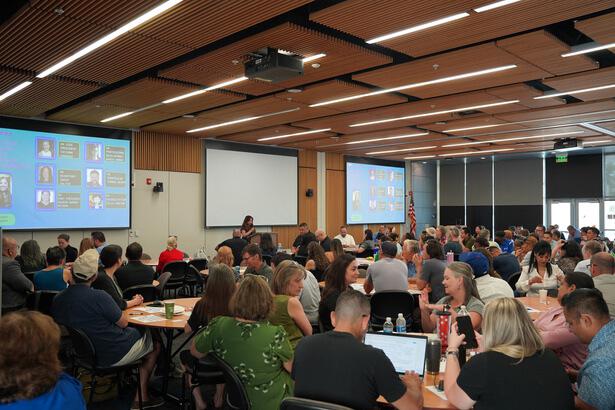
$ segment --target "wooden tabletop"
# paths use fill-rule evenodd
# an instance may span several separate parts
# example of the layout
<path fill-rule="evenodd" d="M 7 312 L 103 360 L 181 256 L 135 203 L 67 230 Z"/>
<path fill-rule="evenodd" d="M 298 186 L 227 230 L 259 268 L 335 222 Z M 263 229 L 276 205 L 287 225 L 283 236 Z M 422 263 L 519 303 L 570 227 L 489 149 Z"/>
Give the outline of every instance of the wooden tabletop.
<path fill-rule="evenodd" d="M 434 376 L 426 374 L 425 378 L 427 381 L 426 383 L 424 379 L 423 388 L 423 410 L 455 409 L 457 409 L 446 400 L 442 399 L 427 388 L 429 385 L 430 389 L 433 385 L 432 379 Z M 378 404 L 393 408 L 393 406 L 387 402 L 384 397 L 380 396 L 377 400 Z M 435 376 L 439 379 L 443 378 L 443 374 L 438 375 L 440 376 Z"/>
<path fill-rule="evenodd" d="M 543 312 L 547 311 L 555 307 L 559 307 L 560 303 L 558 302 L 557 298 L 551 297 L 547 297 L 547 304 L 540 303 L 540 298 L 537 296 L 533 296 L 529 297 L 521 297 L 515 298 L 527 307 L 533 309 L 533 311 L 528 311 L 530 318 L 534 320 Z"/>
<path fill-rule="evenodd" d="M 148 306 L 149 304 L 140 305 L 126 310 L 128 317 L 128 322 L 134 325 L 157 328 L 174 329 L 183 329 L 187 321 L 194 306 L 201 298 L 183 298 L 179 299 L 164 300 L 163 302 L 172 302 L 176 305 L 182 306 L 187 310 L 183 314 L 174 316 L 172 320 L 167 320 L 164 316 L 164 314 L 146 312 L 140 309 Z M 147 317 L 152 317 L 156 316 L 160 320 L 144 322 L 137 319 L 138 318 Z"/>

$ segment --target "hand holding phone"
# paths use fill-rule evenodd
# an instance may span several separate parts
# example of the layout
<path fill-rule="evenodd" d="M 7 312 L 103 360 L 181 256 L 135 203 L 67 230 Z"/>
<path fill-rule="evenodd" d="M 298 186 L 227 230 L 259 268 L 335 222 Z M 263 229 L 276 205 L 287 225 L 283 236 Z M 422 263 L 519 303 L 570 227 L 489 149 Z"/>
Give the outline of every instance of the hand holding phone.
<path fill-rule="evenodd" d="M 457 330 L 458 334 L 462 334 L 466 337 L 464 339 L 466 348 L 471 349 L 477 348 L 478 346 L 477 340 L 474 331 L 470 315 L 466 316 L 457 316 L 456 320 L 457 326 Z"/>

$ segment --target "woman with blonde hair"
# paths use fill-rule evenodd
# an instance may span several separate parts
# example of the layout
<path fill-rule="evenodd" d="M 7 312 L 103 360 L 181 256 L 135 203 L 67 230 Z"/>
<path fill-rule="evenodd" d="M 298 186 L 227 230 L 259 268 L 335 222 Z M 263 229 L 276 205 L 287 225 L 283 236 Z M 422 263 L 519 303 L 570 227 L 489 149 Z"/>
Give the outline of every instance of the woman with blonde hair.
<path fill-rule="evenodd" d="M 234 257 L 231 248 L 227 246 L 223 246 L 219 248 L 218 249 L 217 254 L 214 258 L 214 262 L 217 263 L 226 265 L 230 267 L 231 268 L 233 268 L 234 262 Z"/>
<path fill-rule="evenodd" d="M 78 256 L 82 255 L 85 252 L 90 249 L 95 249 L 95 248 L 91 240 L 91 238 L 87 237 L 81 240 L 79 247 Z"/>
<path fill-rule="evenodd" d="M 282 261 L 276 268 L 273 275 L 271 283 L 271 288 L 274 295 L 274 308 L 272 312 L 269 316 L 270 323 L 283 326 L 287 334 L 292 347 L 294 349 L 303 336 L 308 336 L 312 334 L 312 327 L 308 319 L 298 298 L 304 286 L 304 280 L 306 277 L 306 273 L 303 267 L 294 261 Z"/>
<path fill-rule="evenodd" d="M 423 331 L 430 332 L 436 328 L 437 324 L 437 318 L 435 311 L 448 310 L 451 314 L 451 323 L 455 322 L 458 313 L 462 305 L 466 307 L 473 324 L 473 329 L 480 329 L 484 305 L 479 296 L 473 277 L 473 271 L 471 266 L 463 262 L 452 262 L 445 269 L 443 282 L 444 290 L 446 295 L 434 304 L 428 304 L 428 294 L 425 289 L 419 298 Z"/>
<path fill-rule="evenodd" d="M 459 348 L 466 336 L 457 334 L 456 325 L 449 336 L 444 384 L 445 394 L 452 405 L 459 409 L 518 409 L 522 408 L 541 409 L 574 409 L 574 398 L 569 379 L 561 363 L 553 351 L 546 349 L 523 304 L 513 298 L 498 298 L 489 302 L 485 308 L 483 326 L 483 337 L 476 333 L 480 352 L 470 359 L 461 370 L 458 362 Z"/>
<path fill-rule="evenodd" d="M 179 261 L 184 259 L 184 252 L 176 248 L 178 245 L 176 236 L 168 236 L 166 243 L 167 245 L 165 250 L 160 253 L 156 270 L 158 273 L 163 272 L 163 269 L 166 264 L 173 261 Z"/>
<path fill-rule="evenodd" d="M 60 344 L 60 329 L 51 317 L 35 311 L 21 311 L 7 314 L 0 319 L 0 339 L 3 343 L 0 353 L 0 407 L 11 409 L 85 410 L 86 406 L 81 392 L 82 387 L 79 381 L 63 372 L 58 355 Z"/>

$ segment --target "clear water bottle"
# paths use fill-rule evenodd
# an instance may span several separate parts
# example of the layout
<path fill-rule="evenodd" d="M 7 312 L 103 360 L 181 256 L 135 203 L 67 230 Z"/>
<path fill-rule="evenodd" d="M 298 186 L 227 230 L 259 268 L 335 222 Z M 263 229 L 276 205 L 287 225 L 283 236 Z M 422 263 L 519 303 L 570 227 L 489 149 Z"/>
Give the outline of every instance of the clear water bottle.
<path fill-rule="evenodd" d="M 278 243 L 277 246 L 277 253 L 283 252 L 283 248 L 281 243 Z"/>
<path fill-rule="evenodd" d="M 469 316 L 469 314 L 467 310 L 465 305 L 461 305 L 460 308 L 460 309 L 457 315 L 458 317 Z"/>
<path fill-rule="evenodd" d="M 393 333 L 393 329 L 394 327 L 392 322 L 391 317 L 386 317 L 386 320 L 384 324 L 383 325 L 383 332 L 386 333 Z"/>
<path fill-rule="evenodd" d="M 446 255 L 447 264 L 454 262 L 454 253 L 452 251 L 448 251 Z"/>
<path fill-rule="evenodd" d="M 406 333 L 406 321 L 402 313 L 399 313 L 396 322 L 395 331 L 399 333 Z"/>

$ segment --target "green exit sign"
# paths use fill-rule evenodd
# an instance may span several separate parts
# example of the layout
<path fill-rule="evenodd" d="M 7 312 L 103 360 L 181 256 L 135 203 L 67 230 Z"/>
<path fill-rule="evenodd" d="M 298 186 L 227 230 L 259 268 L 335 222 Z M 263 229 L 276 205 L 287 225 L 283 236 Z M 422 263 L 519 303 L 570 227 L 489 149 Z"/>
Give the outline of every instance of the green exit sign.
<path fill-rule="evenodd" d="M 558 154 L 560 155 L 556 155 L 556 163 L 566 163 L 568 162 L 568 158 L 567 154 Z"/>

